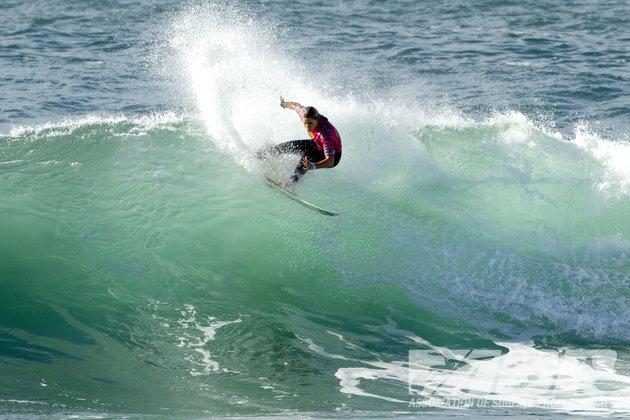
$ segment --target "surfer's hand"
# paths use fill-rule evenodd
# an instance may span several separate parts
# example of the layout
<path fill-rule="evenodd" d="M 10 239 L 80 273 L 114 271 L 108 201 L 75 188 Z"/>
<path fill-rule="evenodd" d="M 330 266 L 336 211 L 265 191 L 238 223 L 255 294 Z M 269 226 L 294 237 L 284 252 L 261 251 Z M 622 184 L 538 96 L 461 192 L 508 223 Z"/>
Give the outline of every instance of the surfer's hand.
<path fill-rule="evenodd" d="M 302 161 L 302 164 L 305 170 L 307 170 L 307 171 L 311 169 L 311 163 L 308 159 L 307 157 L 304 157 Z"/>
<path fill-rule="evenodd" d="M 286 108 L 286 106 L 284 98 L 281 95 L 280 98 L 280 105 L 282 108 Z"/>

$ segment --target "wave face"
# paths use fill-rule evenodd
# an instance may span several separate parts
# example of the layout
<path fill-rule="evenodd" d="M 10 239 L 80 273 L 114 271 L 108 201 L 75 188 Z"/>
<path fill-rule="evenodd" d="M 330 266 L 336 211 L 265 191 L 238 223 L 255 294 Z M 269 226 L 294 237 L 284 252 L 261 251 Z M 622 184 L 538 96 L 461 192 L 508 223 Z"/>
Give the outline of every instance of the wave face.
<path fill-rule="evenodd" d="M 426 40 L 408 41 L 421 46 L 462 17 L 445 5 L 424 14 L 400 15 L 404 3 L 369 4 L 378 20 L 351 6 L 319 5 L 316 10 L 337 24 L 329 33 L 295 33 L 305 20 L 300 3 L 270 2 L 267 6 L 200 4 L 155 6 L 134 26 L 120 16 L 108 23 L 131 33 L 128 49 L 146 51 L 139 83 L 121 71 L 133 61 L 117 54 L 119 64 L 107 74 L 114 86 L 101 101 L 85 96 L 86 112 L 62 94 L 42 105 L 34 93 L 24 92 L 34 111 L 41 106 L 49 120 L 15 112 L 0 122 L 0 414 L 208 416 L 217 415 L 391 415 L 451 412 L 447 401 L 466 401 L 475 395 L 507 404 L 512 415 L 563 412 L 628 413 L 630 329 L 630 147 L 627 142 L 627 112 L 615 95 L 628 84 L 613 65 L 624 52 L 604 51 L 600 61 L 612 70 L 599 80 L 604 127 L 585 117 L 572 122 L 567 107 L 544 114 L 544 103 L 532 111 L 525 102 L 541 100 L 533 94 L 492 109 L 488 96 L 464 99 L 490 80 L 473 87 L 471 78 L 423 73 L 426 51 L 403 44 L 395 26 L 423 25 Z M 297 194 L 342 215 L 326 219 L 285 198 L 262 182 L 265 171 L 287 177 L 296 159 L 289 157 L 270 162 L 257 161 L 255 152 L 267 144 L 305 136 L 295 115 L 278 107 L 278 95 L 317 106 L 343 134 L 344 156 L 338 168 L 306 174 Z M 480 47 L 480 55 L 519 70 L 510 75 L 525 84 L 534 67 L 571 48 L 551 32 L 554 43 L 522 34 L 554 29 L 553 16 L 567 16 L 561 5 L 522 22 L 525 11 L 513 6 L 514 29 L 489 20 L 503 44 Z M 36 18 L 28 30 L 11 32 L 17 43 L 50 32 L 52 50 L 74 42 L 99 54 L 111 44 L 89 44 L 81 30 L 98 32 L 83 14 L 108 15 L 111 9 L 81 11 L 59 5 L 52 9 L 75 17 L 49 21 Z M 485 68 L 466 47 L 472 45 L 464 24 L 459 35 L 446 34 L 432 47 L 451 57 L 453 69 Z M 547 80 L 564 80 L 568 62 L 554 63 Z M 583 111 L 595 105 L 584 91 L 573 98 Z M 494 13 L 482 5 L 470 5 L 475 20 Z M 547 49 L 511 50 L 514 40 Z M 475 414 L 493 413 L 491 406 L 467 406 Z M 498 91 L 513 83 L 501 78 L 493 86 Z M 159 84 L 161 97 L 142 99 Z M 73 23 L 82 29 L 74 33 L 57 28 Z M 613 90 L 601 80 L 622 77 Z M 433 69 L 448 59 L 438 54 Z M 581 49 L 597 42 L 587 36 Z M 90 84 L 90 96 L 102 88 Z"/>

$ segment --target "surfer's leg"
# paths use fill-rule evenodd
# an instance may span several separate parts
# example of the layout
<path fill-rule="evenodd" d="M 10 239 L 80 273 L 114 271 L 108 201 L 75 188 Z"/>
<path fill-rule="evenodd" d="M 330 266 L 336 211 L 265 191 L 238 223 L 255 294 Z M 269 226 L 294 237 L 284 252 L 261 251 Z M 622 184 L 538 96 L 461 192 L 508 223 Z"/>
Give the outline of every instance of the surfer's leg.
<path fill-rule="evenodd" d="M 296 154 L 303 155 L 304 151 L 309 145 L 309 144 L 314 142 L 311 140 L 293 140 L 286 142 L 282 143 L 262 149 L 257 152 L 258 159 L 262 159 L 266 158 L 270 156 L 277 156 L 283 154 Z"/>
<path fill-rule="evenodd" d="M 335 153 L 333 167 L 336 167 L 339 163 L 341 159 L 342 153 L 341 151 L 337 153 Z"/>
<path fill-rule="evenodd" d="M 317 147 L 314 141 L 308 141 L 308 143 L 301 144 L 302 148 L 301 158 L 300 161 L 296 167 L 293 176 L 291 177 L 291 181 L 293 184 L 297 183 L 302 176 L 306 173 L 306 169 L 303 167 L 302 160 L 305 156 L 309 161 L 322 161 L 325 157 L 323 151 Z"/>

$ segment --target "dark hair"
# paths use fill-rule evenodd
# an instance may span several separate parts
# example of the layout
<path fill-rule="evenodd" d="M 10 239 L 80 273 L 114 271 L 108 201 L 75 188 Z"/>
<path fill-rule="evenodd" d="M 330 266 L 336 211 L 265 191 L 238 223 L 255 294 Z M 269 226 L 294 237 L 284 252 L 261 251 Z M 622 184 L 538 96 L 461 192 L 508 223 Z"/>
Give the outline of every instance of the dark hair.
<path fill-rule="evenodd" d="M 315 108 L 311 106 L 308 106 L 304 108 L 304 118 L 318 119 L 321 115 L 319 113 Z"/>

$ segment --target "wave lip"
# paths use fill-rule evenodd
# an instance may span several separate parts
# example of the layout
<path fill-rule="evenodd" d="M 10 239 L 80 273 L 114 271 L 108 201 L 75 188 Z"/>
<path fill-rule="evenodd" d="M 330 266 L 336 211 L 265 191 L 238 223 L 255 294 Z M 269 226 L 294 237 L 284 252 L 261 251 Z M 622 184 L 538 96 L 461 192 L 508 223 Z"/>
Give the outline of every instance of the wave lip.
<path fill-rule="evenodd" d="M 626 196 L 630 195 L 630 144 L 624 141 L 613 141 L 604 139 L 589 129 L 588 125 L 584 124 L 576 125 L 574 138 L 572 141 L 576 146 L 588 152 L 595 158 L 600 161 L 606 170 L 605 176 L 597 182 L 597 188 L 616 196 Z"/>
<path fill-rule="evenodd" d="M 118 125 L 124 123 L 128 123 L 140 127 L 144 130 L 149 130 L 156 127 L 179 124 L 185 121 L 188 117 L 184 115 L 179 115 L 174 112 L 166 112 L 147 115 L 130 116 L 120 115 L 112 115 L 106 116 L 94 114 L 71 118 L 66 118 L 58 122 L 49 122 L 37 125 L 22 125 L 14 126 L 3 136 L 12 139 L 17 139 L 23 137 L 50 137 L 66 135 L 70 135 L 76 130 L 87 126 L 110 125 Z"/>

